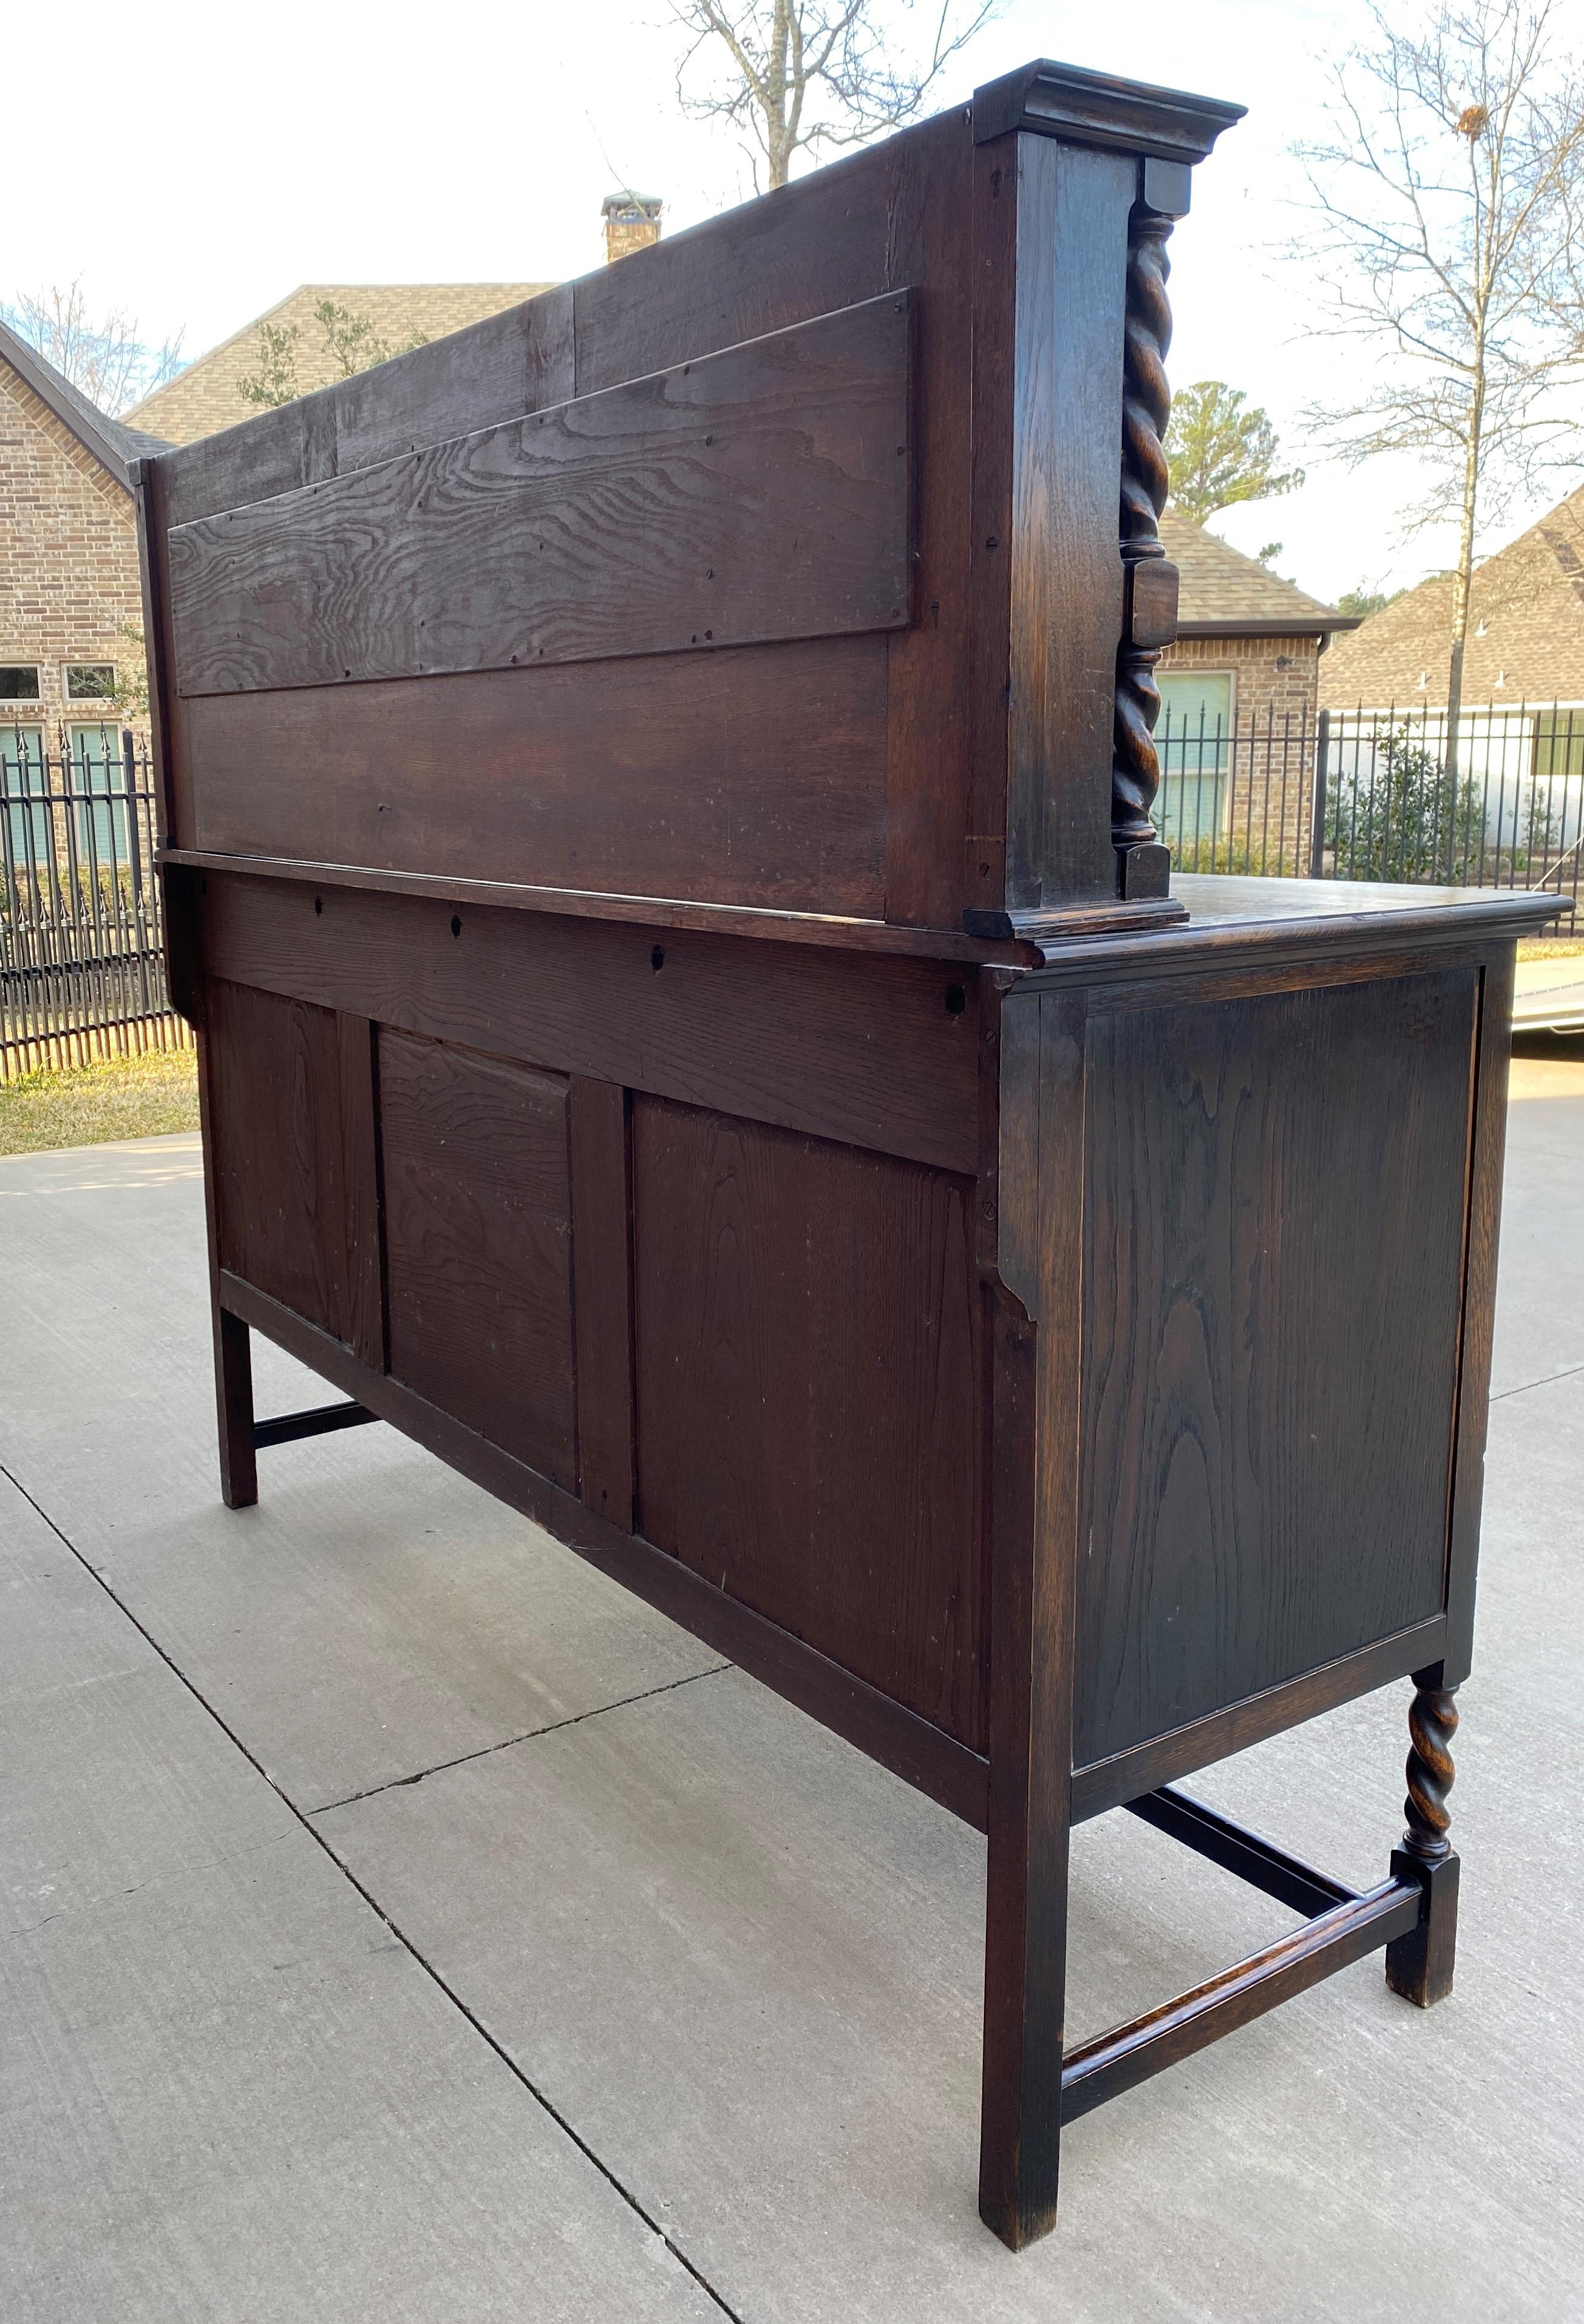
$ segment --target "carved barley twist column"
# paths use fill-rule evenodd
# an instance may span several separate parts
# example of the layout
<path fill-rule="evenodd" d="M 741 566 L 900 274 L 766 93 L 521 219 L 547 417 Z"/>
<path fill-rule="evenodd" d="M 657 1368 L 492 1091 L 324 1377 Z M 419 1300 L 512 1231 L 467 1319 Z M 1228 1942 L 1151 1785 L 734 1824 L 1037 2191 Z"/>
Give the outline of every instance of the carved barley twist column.
<path fill-rule="evenodd" d="M 1455 1775 L 1450 1746 L 1460 1722 L 1453 1699 L 1456 1689 L 1417 1685 L 1409 1715 L 1411 1746 L 1406 1763 L 1407 1796 L 1404 1805 L 1407 1821 L 1403 1848 L 1428 1864 L 1450 1855 L 1450 1813 L 1446 1803 Z"/>
<path fill-rule="evenodd" d="M 1414 1674 L 1414 1693 L 1409 1715 L 1410 1749 L 1406 1764 L 1405 1833 L 1390 1858 L 1393 1877 L 1419 1887 L 1422 1900 L 1418 1925 L 1387 1945 L 1386 1961 L 1387 1983 L 1394 1991 L 1421 2006 L 1428 2006 L 1451 1992 L 1453 1979 L 1460 1866 L 1448 1837 L 1450 1822 L 1447 1798 L 1455 1776 L 1450 1746 L 1459 1724 L 1453 1689 L 1441 1684 L 1441 1668 L 1439 1665 Z"/>
<path fill-rule="evenodd" d="M 1116 676 L 1111 836 L 1122 857 L 1122 892 L 1165 892 L 1167 862 L 1150 816 L 1160 779 L 1153 736 L 1160 703 L 1154 675 L 1161 648 L 1175 628 L 1174 571 L 1165 564 L 1157 522 L 1167 498 L 1168 476 L 1163 441 L 1172 402 L 1165 364 L 1171 337 L 1166 244 L 1174 218 L 1140 199 L 1130 216 L 1126 301 L 1119 545 L 1127 578 L 1127 627 L 1119 654 Z M 1129 881 L 1129 859 L 1138 849 L 1150 851 L 1136 866 L 1144 881 Z"/>

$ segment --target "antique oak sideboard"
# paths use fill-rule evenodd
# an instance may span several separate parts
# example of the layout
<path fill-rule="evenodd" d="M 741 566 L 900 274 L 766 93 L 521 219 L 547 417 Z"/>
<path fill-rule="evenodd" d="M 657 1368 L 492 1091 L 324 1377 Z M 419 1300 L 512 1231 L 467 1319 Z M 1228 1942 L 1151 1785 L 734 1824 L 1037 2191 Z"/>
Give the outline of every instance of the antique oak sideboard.
<path fill-rule="evenodd" d="M 252 1502 L 260 1447 L 373 1417 L 394 1424 L 990 1837 L 981 2210 L 1014 2247 L 1053 2222 L 1061 2124 L 1377 1947 L 1395 1990 L 1423 2005 L 1450 1986 L 1458 1869 L 1447 1840 L 1453 1694 L 1469 1663 L 1515 939 L 1548 909 L 1524 895 L 1172 876 L 1153 825 L 1155 659 L 1173 632 L 1175 577 L 1163 553 L 1166 238 L 1230 106 L 1044 62 L 802 182 L 401 359 L 140 467 L 172 992 L 198 1029 L 224 1497 Z M 1124 1806 L 1294 1910 L 1292 1933 L 1192 1992 L 1076 2051 L 1063 2044 L 1070 1825 Z M 1378 1886 L 1357 1894 L 1179 1792 L 1187 1773 L 1372 1688 L 1412 1678 L 1407 1830 Z M 253 1330 L 304 1360 L 351 1401 L 260 1422 L 250 1388 Z"/>

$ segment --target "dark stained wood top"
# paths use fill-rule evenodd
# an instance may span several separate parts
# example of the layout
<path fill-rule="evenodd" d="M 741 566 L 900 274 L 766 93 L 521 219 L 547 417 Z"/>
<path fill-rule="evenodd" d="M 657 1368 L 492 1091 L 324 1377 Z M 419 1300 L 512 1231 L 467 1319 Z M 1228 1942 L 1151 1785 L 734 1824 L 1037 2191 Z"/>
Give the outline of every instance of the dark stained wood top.
<path fill-rule="evenodd" d="M 1174 878 L 1173 891 L 1187 907 L 1193 922 L 1199 927 L 1260 926 L 1299 919 L 1364 918 L 1444 912 L 1502 918 L 1515 912 L 1526 922 L 1553 917 L 1560 905 L 1556 899 L 1537 900 L 1529 890 L 1472 889 L 1452 886 L 1212 874 L 1180 874 Z"/>
<path fill-rule="evenodd" d="M 1037 982 L 1082 982 L 1116 976 L 1147 976 L 1213 965 L 1217 956 L 1250 963 L 1396 949 L 1462 938 L 1472 944 L 1537 935 L 1560 908 L 1557 899 L 1521 890 L 1487 890 L 1276 878 L 1184 874 L 1173 878 L 1172 896 L 1188 908 L 1188 920 L 1138 934 L 1066 937 L 1054 927 L 1038 936 L 1044 962 Z"/>
<path fill-rule="evenodd" d="M 1220 134 L 1244 116 L 1245 106 L 1041 59 L 976 90 L 972 103 L 975 140 L 981 143 L 1012 131 L 1045 134 L 1082 144 L 1125 150 L 1188 165 L 1205 160 Z"/>

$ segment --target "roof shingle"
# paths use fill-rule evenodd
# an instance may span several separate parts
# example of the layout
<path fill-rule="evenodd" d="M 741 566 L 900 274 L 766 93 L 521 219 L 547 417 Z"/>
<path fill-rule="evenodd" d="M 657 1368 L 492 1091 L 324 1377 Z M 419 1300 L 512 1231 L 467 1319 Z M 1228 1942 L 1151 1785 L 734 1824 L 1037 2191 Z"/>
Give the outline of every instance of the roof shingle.
<path fill-rule="evenodd" d="M 1473 576 L 1461 693 L 1466 704 L 1584 702 L 1584 487 L 1579 488 L 1503 550 L 1480 564 Z M 1434 576 L 1376 613 L 1350 638 L 1339 641 L 1322 665 L 1321 698 L 1324 706 L 1381 708 L 1399 703 L 1444 706 L 1448 690 L 1453 593 L 1451 575 Z"/>
<path fill-rule="evenodd" d="M 1237 634 L 1316 635 L 1357 626 L 1354 617 L 1344 615 L 1234 549 L 1193 520 L 1168 505 L 1159 522 L 1163 545 L 1180 573 L 1179 635 L 1185 637 Z"/>

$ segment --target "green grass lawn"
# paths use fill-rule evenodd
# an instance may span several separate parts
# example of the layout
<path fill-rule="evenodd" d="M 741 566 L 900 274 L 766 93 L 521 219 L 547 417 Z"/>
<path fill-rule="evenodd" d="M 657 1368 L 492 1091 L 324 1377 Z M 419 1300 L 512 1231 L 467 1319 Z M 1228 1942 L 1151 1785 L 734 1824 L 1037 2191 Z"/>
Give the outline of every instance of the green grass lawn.
<path fill-rule="evenodd" d="M 194 1051 L 189 1048 L 97 1062 L 83 1067 L 57 1071 L 41 1070 L 0 1084 L 0 1155 L 90 1145 L 197 1129 L 198 1117 Z"/>
<path fill-rule="evenodd" d="M 1517 955 L 1520 960 L 1542 960 L 1584 955 L 1584 937 L 1546 938 L 1523 940 L 1517 945 Z"/>

